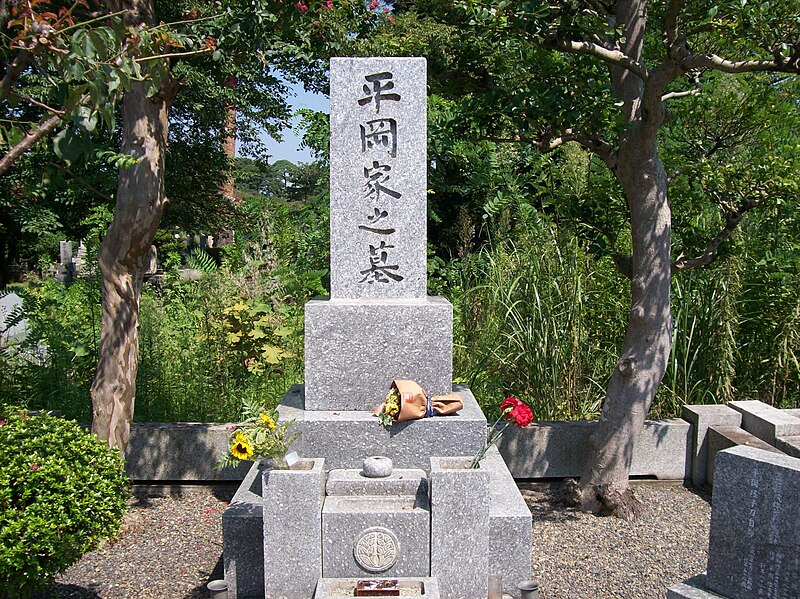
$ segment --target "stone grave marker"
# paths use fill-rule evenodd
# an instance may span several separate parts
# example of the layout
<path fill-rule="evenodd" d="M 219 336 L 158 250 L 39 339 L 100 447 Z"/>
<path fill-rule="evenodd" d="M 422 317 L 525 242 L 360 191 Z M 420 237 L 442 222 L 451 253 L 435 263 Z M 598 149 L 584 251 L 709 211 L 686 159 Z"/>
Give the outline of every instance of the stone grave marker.
<path fill-rule="evenodd" d="M 717 454 L 714 481 L 714 490 L 710 534 L 707 582 L 709 589 L 735 599 L 800 597 L 800 460 L 791 457 L 746 446 L 739 446 Z"/>
<path fill-rule="evenodd" d="M 414 378 L 432 395 L 450 393 L 452 378 L 452 306 L 442 298 L 428 298 L 426 288 L 427 201 L 426 126 L 426 61 L 422 58 L 332 58 L 331 63 L 331 151 L 330 197 L 331 299 L 315 300 L 306 305 L 305 376 L 307 410 L 367 410 L 384 399 L 391 379 Z"/>

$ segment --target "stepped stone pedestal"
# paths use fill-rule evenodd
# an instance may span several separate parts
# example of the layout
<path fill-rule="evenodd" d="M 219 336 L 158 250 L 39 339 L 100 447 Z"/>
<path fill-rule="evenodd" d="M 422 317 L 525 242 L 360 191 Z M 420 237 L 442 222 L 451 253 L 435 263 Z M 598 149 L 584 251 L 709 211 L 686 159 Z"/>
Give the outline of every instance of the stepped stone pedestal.
<path fill-rule="evenodd" d="M 469 388 L 452 386 L 452 307 L 445 299 L 426 296 L 426 62 L 419 58 L 331 59 L 331 298 L 309 301 L 305 313 L 305 385 L 291 388 L 279 408 L 280 419 L 301 435 L 291 448 L 306 459 L 291 471 L 274 471 L 254 464 L 223 518 L 225 572 L 230 598 L 310 599 L 352 595 L 358 580 L 397 579 L 404 590 L 435 599 L 486 599 L 489 574 L 502 574 L 506 593 L 516 593 L 516 583 L 530 577 L 531 516 L 500 454 L 493 447 L 476 471 L 464 468 L 486 440 L 487 422 Z M 418 381 L 429 397 L 459 392 L 464 407 L 456 414 L 383 425 L 373 413 L 396 378 Z M 396 469 L 381 478 L 368 478 L 360 471 L 366 457 L 389 457 Z"/>

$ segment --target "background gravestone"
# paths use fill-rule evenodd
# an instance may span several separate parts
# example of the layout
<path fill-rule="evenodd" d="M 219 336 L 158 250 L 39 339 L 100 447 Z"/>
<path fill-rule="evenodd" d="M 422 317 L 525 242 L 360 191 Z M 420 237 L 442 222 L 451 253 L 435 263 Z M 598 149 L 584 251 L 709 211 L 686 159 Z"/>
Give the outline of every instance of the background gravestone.
<path fill-rule="evenodd" d="M 710 532 L 707 588 L 732 599 L 777 598 L 800 597 L 800 459 L 745 446 L 739 446 L 717 453 L 713 486 L 714 490 Z"/>
<path fill-rule="evenodd" d="M 426 294 L 427 240 L 426 87 L 426 61 L 422 58 L 332 58 L 331 63 L 331 180 L 330 189 L 331 299 L 313 299 L 305 307 L 305 409 L 310 410 L 370 410 L 382 401 L 392 379 L 415 379 L 431 396 L 452 392 L 452 305 L 442 298 L 429 298 Z"/>

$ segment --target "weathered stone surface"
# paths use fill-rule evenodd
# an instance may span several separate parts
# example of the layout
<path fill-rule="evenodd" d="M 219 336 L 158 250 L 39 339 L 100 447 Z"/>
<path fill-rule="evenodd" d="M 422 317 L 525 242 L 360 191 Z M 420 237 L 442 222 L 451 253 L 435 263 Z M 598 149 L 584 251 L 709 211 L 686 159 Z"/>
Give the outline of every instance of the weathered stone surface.
<path fill-rule="evenodd" d="M 229 599 L 243 599 L 251 597 L 264 597 L 264 565 L 262 475 L 266 469 L 266 465 L 261 463 L 253 463 L 229 505 L 224 512 L 222 519 L 224 570 L 224 577 L 228 584 Z"/>
<path fill-rule="evenodd" d="M 322 511 L 325 494 L 325 480 L 324 459 L 304 459 L 288 470 L 272 470 L 264 474 L 263 493 L 263 516 L 264 586 L 267 599 L 306 599 L 312 596 L 317 582 L 322 575 L 322 562 L 320 552 Z"/>
<path fill-rule="evenodd" d="M 783 437 L 800 435 L 800 419 L 791 414 L 757 400 L 735 401 L 728 403 L 732 408 L 742 413 L 742 428 L 770 444 L 774 446 L 776 437 Z"/>
<path fill-rule="evenodd" d="M 331 290 L 333 298 L 424 298 L 426 294 L 427 193 L 426 80 L 426 62 L 424 58 L 333 58 L 330 62 L 330 122 L 331 132 L 330 155 L 330 224 Z"/>
<path fill-rule="evenodd" d="M 430 572 L 430 510 L 427 497 L 401 496 L 327 496 L 322 513 L 322 560 L 323 576 L 327 578 L 379 577 L 383 578 L 428 576 Z"/>
<path fill-rule="evenodd" d="M 451 458 L 432 457 L 430 469 L 431 503 L 431 575 L 438 579 L 443 596 L 464 599 L 485 599 L 488 591 L 489 557 L 487 542 L 489 538 L 489 475 L 483 468 L 467 469 L 471 457 Z"/>
<path fill-rule="evenodd" d="M 166 481 L 189 480 L 203 481 L 218 480 L 242 480 L 250 467 L 250 463 L 243 463 L 236 467 L 217 470 L 212 468 L 227 451 L 232 425 L 197 423 L 134 423 L 131 428 L 129 443 L 125 455 L 126 474 L 133 481 L 148 481 L 161 480 Z"/>
<path fill-rule="evenodd" d="M 691 475 L 693 485 L 697 488 L 712 480 L 705 478 L 709 469 L 708 464 L 709 455 L 708 451 L 707 434 L 709 426 L 724 426 L 739 427 L 741 423 L 741 413 L 725 405 L 684 405 L 682 411 L 682 418 L 692 425 L 693 433 L 693 455 Z"/>
<path fill-rule="evenodd" d="M 726 599 L 726 598 L 711 591 L 706 588 L 706 575 L 702 574 L 677 584 L 667 589 L 666 599 Z"/>
<path fill-rule="evenodd" d="M 0 348 L 10 344 L 23 342 L 28 333 L 29 327 L 27 319 L 22 320 L 16 324 L 11 325 L 12 318 L 16 316 L 23 308 L 23 302 L 20 296 L 13 292 L 0 296 Z"/>
<path fill-rule="evenodd" d="M 392 379 L 408 379 L 416 381 L 431 395 L 450 394 L 452 385 L 452 305 L 443 298 L 433 297 L 411 300 L 312 300 L 305 305 L 305 389 L 307 410 L 372 410 L 384 400 Z"/>
<path fill-rule="evenodd" d="M 504 459 L 514 476 L 518 478 L 575 477 L 580 475 L 586 462 L 588 449 L 588 439 L 597 422 L 535 422 L 523 429 L 512 426 L 507 429 L 497 444 Z M 635 444 L 631 475 L 651 475 L 663 480 L 682 480 L 690 477 L 692 445 L 691 440 L 691 426 L 681 419 L 647 420 Z"/>
<path fill-rule="evenodd" d="M 396 577 L 400 588 L 401 596 L 417 596 L 426 599 L 440 599 L 440 595 L 437 581 L 435 577 L 424 577 L 416 578 Z M 318 584 L 314 599 L 340 599 L 346 596 L 353 596 L 353 590 L 360 579 L 356 578 L 322 578 Z"/>
<path fill-rule="evenodd" d="M 377 479 L 365 477 L 360 471 L 356 470 L 335 469 L 330 471 L 327 478 L 326 489 L 327 495 L 360 495 L 377 496 L 396 495 L 415 496 L 420 493 L 426 496 L 428 491 L 427 476 L 424 470 L 418 469 L 395 469 L 389 477 Z"/>
<path fill-rule="evenodd" d="M 373 456 L 365 458 L 361 472 L 362 475 L 368 478 L 385 478 L 391 476 L 393 468 L 393 464 L 391 459 L 385 456 Z"/>
<path fill-rule="evenodd" d="M 740 446 L 717 453 L 711 518 L 707 583 L 709 589 L 732 599 L 800 597 L 800 465 L 799 459 L 746 446 Z"/>
<path fill-rule="evenodd" d="M 481 469 L 489 473 L 489 574 L 502 574 L 504 593 L 514 596 L 518 593 L 516 586 L 519 582 L 530 579 L 531 573 L 532 521 L 530 512 L 511 474 L 496 447 L 491 447 L 481 462 Z"/>
<path fill-rule="evenodd" d="M 775 447 L 786 454 L 796 458 L 800 458 L 800 436 L 788 436 L 784 437 L 776 437 Z"/>
<path fill-rule="evenodd" d="M 473 455 L 486 437 L 486 419 L 469 389 L 458 386 L 453 390 L 461 393 L 464 406 L 457 414 L 396 423 L 388 428 L 381 425 L 377 417 L 363 411 L 303 411 L 303 391 L 301 386 L 292 386 L 279 407 L 281 421 L 295 420 L 294 430 L 302 434 L 291 448 L 303 456 L 326 455 L 326 467 L 333 469 L 360 469 L 365 458 L 372 455 L 382 455 L 392 458 L 395 468 L 417 468 L 428 469 L 430 455 Z"/>
<path fill-rule="evenodd" d="M 714 476 L 716 455 L 721 451 L 738 445 L 753 447 L 766 451 L 780 453 L 776 448 L 755 436 L 738 427 L 732 426 L 712 426 L 708 428 L 707 436 L 708 454 L 706 479 L 709 483 L 713 482 Z"/>

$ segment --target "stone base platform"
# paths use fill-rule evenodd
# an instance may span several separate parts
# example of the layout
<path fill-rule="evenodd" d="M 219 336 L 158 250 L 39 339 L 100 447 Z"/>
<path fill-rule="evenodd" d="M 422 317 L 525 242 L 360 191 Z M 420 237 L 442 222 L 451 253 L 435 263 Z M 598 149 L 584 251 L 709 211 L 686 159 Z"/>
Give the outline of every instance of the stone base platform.
<path fill-rule="evenodd" d="M 305 366 L 306 410 L 370 410 L 382 402 L 393 379 L 414 379 L 432 396 L 450 393 L 452 381 L 452 305 L 442 297 L 428 297 L 417 299 L 313 299 L 305 305 Z"/>
<path fill-rule="evenodd" d="M 666 598 L 669 599 L 727 599 L 727 598 L 711 591 L 706 588 L 706 574 L 704 573 L 677 584 L 667 589 Z"/>
<path fill-rule="evenodd" d="M 291 448 L 301 456 L 325 456 L 327 469 L 360 469 L 366 457 L 380 455 L 391 458 L 395 468 L 418 468 L 430 470 L 430 456 L 450 456 L 473 455 L 485 439 L 487 422 L 471 391 L 464 386 L 454 386 L 452 391 L 460 393 L 464 406 L 457 414 L 396 423 L 387 429 L 368 411 L 326 411 L 305 409 L 304 387 L 296 384 L 289 391 L 278 409 L 282 423 L 294 419 L 294 430 L 301 435 Z"/>

